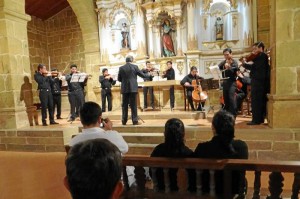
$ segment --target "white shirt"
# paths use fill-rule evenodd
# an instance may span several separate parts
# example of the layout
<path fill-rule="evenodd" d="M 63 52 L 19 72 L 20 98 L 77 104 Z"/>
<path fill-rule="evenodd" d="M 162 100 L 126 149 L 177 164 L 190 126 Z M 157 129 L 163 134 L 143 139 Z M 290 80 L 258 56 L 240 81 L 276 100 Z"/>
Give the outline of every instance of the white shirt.
<path fill-rule="evenodd" d="M 93 139 L 101 138 L 109 140 L 110 142 L 114 144 L 118 147 L 122 154 L 124 154 L 128 152 L 128 145 L 121 135 L 116 131 L 110 130 L 106 131 L 98 127 L 94 127 L 94 128 L 83 129 L 82 132 L 70 140 L 69 146 L 71 147 L 80 142 Z"/>

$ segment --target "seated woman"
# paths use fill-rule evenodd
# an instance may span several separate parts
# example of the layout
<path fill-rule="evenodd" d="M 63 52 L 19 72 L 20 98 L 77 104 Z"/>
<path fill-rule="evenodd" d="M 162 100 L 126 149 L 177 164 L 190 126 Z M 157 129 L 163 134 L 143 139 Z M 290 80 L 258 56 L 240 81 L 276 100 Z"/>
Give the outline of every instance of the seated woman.
<path fill-rule="evenodd" d="M 164 135 L 165 139 L 164 143 L 162 143 L 155 147 L 150 157 L 162 157 L 183 158 L 192 157 L 193 153 L 192 150 L 185 146 L 184 142 L 185 130 L 183 122 L 179 119 L 173 118 L 167 121 L 165 125 L 165 130 Z M 169 169 L 170 189 L 172 191 L 178 191 L 177 178 L 177 173 L 178 169 Z M 158 184 L 158 188 L 161 192 L 165 190 L 164 175 L 162 168 L 157 169 L 155 174 L 151 174 L 156 176 Z M 189 178 L 189 184 L 188 191 L 195 191 L 195 170 L 188 170 Z"/>
<path fill-rule="evenodd" d="M 227 111 L 221 110 L 215 114 L 212 121 L 212 125 L 213 137 L 210 141 L 203 143 L 199 143 L 194 153 L 194 156 L 199 158 L 218 159 L 248 159 L 248 149 L 247 145 L 244 141 L 238 140 L 233 140 L 234 136 L 235 128 L 234 130 L 235 123 L 235 119 L 233 115 Z M 237 194 L 245 191 L 246 186 L 245 171 L 232 171 L 232 193 Z M 223 171 L 215 171 L 215 188 L 217 196 L 223 194 Z M 202 177 L 202 181 L 203 187 L 202 188 L 203 193 L 209 193 L 209 172 L 204 170 Z M 239 190 L 241 186 L 243 190 Z"/>

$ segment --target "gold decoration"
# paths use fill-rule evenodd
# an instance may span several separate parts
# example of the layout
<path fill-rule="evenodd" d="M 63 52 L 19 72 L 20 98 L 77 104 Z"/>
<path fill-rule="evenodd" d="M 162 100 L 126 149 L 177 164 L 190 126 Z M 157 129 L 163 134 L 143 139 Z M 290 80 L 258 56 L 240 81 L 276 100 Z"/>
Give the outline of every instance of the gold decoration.
<path fill-rule="evenodd" d="M 196 6 L 196 1 L 194 0 L 187 0 L 187 4 L 192 6 L 194 9 Z"/>
<path fill-rule="evenodd" d="M 212 66 L 218 65 L 218 62 L 214 61 L 205 61 L 204 64 L 205 69 L 204 67 L 204 73 L 206 74 L 210 74 L 210 70 L 209 67 Z"/>
<path fill-rule="evenodd" d="M 237 16 L 233 16 L 232 18 L 233 24 L 234 29 L 235 28 L 237 24 L 237 18 L 238 20 Z"/>
<path fill-rule="evenodd" d="M 221 17 L 222 19 L 223 14 L 221 10 L 216 10 L 209 15 L 216 17 Z"/>
<path fill-rule="evenodd" d="M 210 7 L 210 5 L 212 2 L 212 0 L 203 0 L 203 10 L 205 11 L 209 11 Z"/>
<path fill-rule="evenodd" d="M 210 49 L 216 49 L 220 50 L 218 49 L 228 48 L 232 48 L 233 46 L 237 44 L 238 40 L 218 40 L 214 42 L 202 42 L 202 44 L 206 47 Z"/>
<path fill-rule="evenodd" d="M 183 63 L 184 62 L 181 61 L 177 62 L 177 68 L 179 72 L 180 75 L 182 75 L 183 67 L 184 69 Z"/>
<path fill-rule="evenodd" d="M 189 62 L 189 68 L 193 67 L 191 66 L 196 66 L 197 67 L 199 62 L 197 62 L 199 61 L 195 59 L 191 59 Z"/>
<path fill-rule="evenodd" d="M 178 49 L 177 50 L 177 56 L 182 56 L 183 54 L 182 49 L 180 48 Z"/>
<path fill-rule="evenodd" d="M 188 39 L 188 50 L 197 50 L 198 48 L 198 41 L 196 36 L 195 35 L 191 38 L 190 36 Z"/>
<path fill-rule="evenodd" d="M 99 21 L 103 28 L 104 27 L 106 26 L 107 17 L 106 16 L 106 9 L 102 8 L 97 10 L 99 15 Z"/>
<path fill-rule="evenodd" d="M 235 0 L 230 0 L 231 7 L 234 7 L 232 8 L 237 9 L 237 1 Z"/>
<path fill-rule="evenodd" d="M 167 61 L 162 61 L 159 63 L 160 69 L 160 71 L 164 71 L 167 70 Z"/>
<path fill-rule="evenodd" d="M 127 17 L 127 18 L 131 24 L 132 20 L 133 14 L 133 12 L 130 8 L 126 7 L 122 1 L 118 0 L 109 15 L 109 23 L 112 24 L 113 24 L 113 22 L 115 18 L 115 16 L 119 13 L 123 12 Z"/>
<path fill-rule="evenodd" d="M 135 32 L 136 34 L 135 28 L 133 25 L 131 28 L 132 39 L 135 40 Z"/>

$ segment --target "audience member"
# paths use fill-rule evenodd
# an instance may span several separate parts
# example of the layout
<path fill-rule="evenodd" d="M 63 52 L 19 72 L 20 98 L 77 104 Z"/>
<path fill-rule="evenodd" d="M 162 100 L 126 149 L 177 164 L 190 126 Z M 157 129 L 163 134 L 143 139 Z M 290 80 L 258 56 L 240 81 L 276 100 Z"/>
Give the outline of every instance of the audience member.
<path fill-rule="evenodd" d="M 80 119 L 83 126 L 82 133 L 79 134 L 73 138 L 71 140 L 69 144 L 70 146 L 71 147 L 80 142 L 87 140 L 99 138 L 103 138 L 108 140 L 110 141 L 118 147 L 122 154 L 125 154 L 128 150 L 128 145 L 121 135 L 116 131 L 112 130 L 112 123 L 107 117 L 104 121 L 101 116 L 102 116 L 101 108 L 97 103 L 93 102 L 85 102 L 80 110 Z M 104 128 L 100 128 L 101 122 Z"/>
<path fill-rule="evenodd" d="M 165 125 L 165 130 L 164 135 L 165 139 L 164 143 L 162 143 L 155 147 L 150 157 L 164 157 L 181 158 L 192 157 L 193 153 L 191 149 L 184 145 L 185 128 L 183 123 L 180 119 L 172 118 L 167 121 Z M 178 191 L 177 178 L 177 173 L 178 169 L 169 169 L 170 187 L 171 191 Z M 156 175 L 158 183 L 158 187 L 161 192 L 165 189 L 164 176 L 163 169 L 157 169 L 155 174 L 151 175 Z M 188 186 L 189 191 L 194 191 L 193 187 L 195 178 L 195 174 L 194 170 L 188 170 L 189 174 L 189 188 Z"/>
<path fill-rule="evenodd" d="M 235 124 L 235 117 L 231 113 L 221 110 L 215 114 L 212 121 L 212 125 L 213 137 L 210 141 L 203 143 L 199 143 L 194 153 L 195 157 L 213 159 L 248 159 L 248 149 L 247 145 L 244 141 L 238 140 L 234 140 Z M 239 188 L 246 185 L 245 171 L 232 171 L 232 193 L 235 194 L 240 193 Z M 223 195 L 223 171 L 216 171 L 215 176 L 215 189 L 217 195 Z M 204 193 L 209 193 L 209 172 L 205 171 L 202 176 L 202 180 L 203 190 Z"/>
<path fill-rule="evenodd" d="M 117 147 L 109 141 L 105 139 L 93 139 L 74 145 L 71 149 L 66 158 L 65 164 L 66 166 L 66 176 L 64 180 L 64 184 L 71 194 L 73 199 L 118 199 L 122 193 L 123 189 L 123 183 L 121 182 L 122 162 L 121 154 Z"/>

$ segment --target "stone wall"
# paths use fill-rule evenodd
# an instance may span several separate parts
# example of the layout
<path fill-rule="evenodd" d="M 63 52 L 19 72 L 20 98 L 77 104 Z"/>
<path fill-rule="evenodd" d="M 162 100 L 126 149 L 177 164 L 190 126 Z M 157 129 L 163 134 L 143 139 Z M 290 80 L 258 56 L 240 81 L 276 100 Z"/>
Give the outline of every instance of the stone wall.
<path fill-rule="evenodd" d="M 83 63 L 84 55 L 84 48 L 81 30 L 77 20 L 76 16 L 70 7 L 68 7 L 56 15 L 44 21 L 40 19 L 33 16 L 31 21 L 28 24 L 28 31 L 29 49 L 31 66 L 33 71 L 34 71 L 39 63 L 45 63 L 48 68 L 49 62 L 49 56 L 50 58 L 50 62 L 51 68 L 58 68 L 61 72 L 66 68 L 65 72 L 69 72 L 69 67 L 66 66 L 72 63 L 78 64 L 78 68 Z"/>
<path fill-rule="evenodd" d="M 258 1 L 257 2 L 257 40 L 259 41 L 263 41 L 265 44 L 266 48 L 269 48 L 270 46 L 270 11 L 269 0 L 260 0 Z"/>

